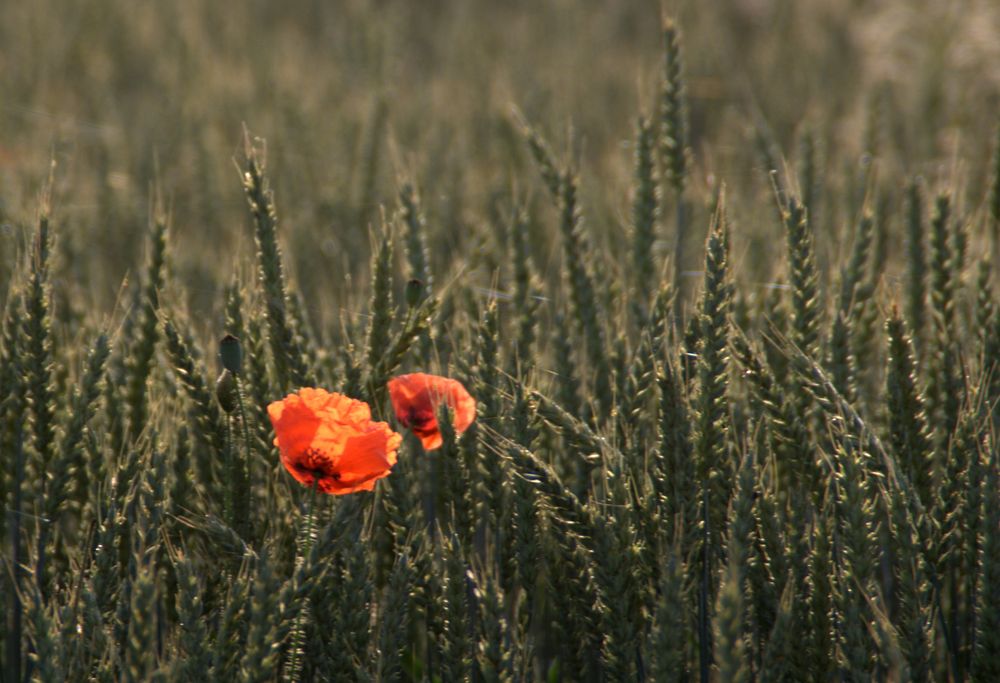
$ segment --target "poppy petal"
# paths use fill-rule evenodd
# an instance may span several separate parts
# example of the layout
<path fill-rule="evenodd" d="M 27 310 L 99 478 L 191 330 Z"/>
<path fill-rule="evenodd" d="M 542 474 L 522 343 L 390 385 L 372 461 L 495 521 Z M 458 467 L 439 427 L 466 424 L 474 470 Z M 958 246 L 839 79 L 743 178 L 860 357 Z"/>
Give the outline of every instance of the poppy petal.
<path fill-rule="evenodd" d="M 476 414 L 476 402 L 458 380 L 425 373 L 411 373 L 392 378 L 388 383 L 389 394 L 398 421 L 419 437 L 425 450 L 432 450 L 441 446 L 443 442 L 437 421 L 437 411 L 445 404 L 454 411 L 453 425 L 457 434 L 463 433 L 474 421 Z"/>

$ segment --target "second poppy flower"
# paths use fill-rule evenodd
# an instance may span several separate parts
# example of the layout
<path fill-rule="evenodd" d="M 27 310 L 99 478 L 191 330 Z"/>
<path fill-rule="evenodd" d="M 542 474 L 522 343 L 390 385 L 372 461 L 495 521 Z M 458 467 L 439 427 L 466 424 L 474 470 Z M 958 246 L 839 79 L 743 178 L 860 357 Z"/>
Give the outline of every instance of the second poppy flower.
<path fill-rule="evenodd" d="M 444 377 L 423 373 L 414 373 L 394 377 L 388 383 L 389 394 L 398 421 L 418 436 L 426 450 L 438 449 L 443 443 L 436 415 L 442 405 L 446 405 L 454 412 L 453 425 L 456 433 L 460 434 L 472 424 L 476 415 L 476 402 L 459 381 Z"/>

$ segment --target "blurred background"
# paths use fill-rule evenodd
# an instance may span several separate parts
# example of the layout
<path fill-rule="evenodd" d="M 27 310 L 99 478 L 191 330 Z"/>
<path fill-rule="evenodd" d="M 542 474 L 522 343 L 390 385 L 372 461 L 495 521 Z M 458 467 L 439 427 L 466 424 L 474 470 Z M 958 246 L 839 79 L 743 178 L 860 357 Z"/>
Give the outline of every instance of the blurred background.
<path fill-rule="evenodd" d="M 22 254 L 52 157 L 56 163 L 55 217 L 58 233 L 59 276 L 80 285 L 77 299 L 62 305 L 107 314 L 141 261 L 155 186 L 172 212 L 171 269 L 184 290 L 174 302 L 211 321 L 220 314 L 222 287 L 235 276 L 249 278 L 252 233 L 237 164 L 243 149 L 243 130 L 264 139 L 289 267 L 318 325 L 334 324 L 339 311 L 357 305 L 367 276 L 372 229 L 395 210 L 400 182 L 412 182 L 421 190 L 435 272 L 487 289 L 495 284 L 495 247 L 513 205 L 528 206 L 537 253 L 557 254 L 556 223 L 512 113 L 516 107 L 582 175 L 581 197 L 590 234 L 612 272 L 624 262 L 636 118 L 655 113 L 662 58 L 660 4 L 636 0 L 463 1 L 342 0 L 136 2 L 132 0 L 35 0 L 0 3 L 0 248 Z M 886 206 L 900 200 L 899 178 L 923 176 L 930 187 L 955 181 L 960 215 L 974 217 L 985 197 L 1000 91 L 1000 4 L 989 0 L 737 0 L 665 3 L 682 31 L 693 165 L 689 196 L 695 206 L 693 247 L 685 257 L 697 271 L 710 188 L 724 180 L 731 202 L 738 279 L 766 282 L 778 266 L 773 243 L 783 235 L 771 207 L 765 155 L 793 164 L 811 145 L 823 183 L 814 218 L 821 264 L 836 262 L 846 248 L 841 237 L 873 183 Z M 891 262 L 900 232 L 892 225 L 881 226 L 877 246 Z M 0 264 L 0 285 L 7 287 L 13 258 Z"/>

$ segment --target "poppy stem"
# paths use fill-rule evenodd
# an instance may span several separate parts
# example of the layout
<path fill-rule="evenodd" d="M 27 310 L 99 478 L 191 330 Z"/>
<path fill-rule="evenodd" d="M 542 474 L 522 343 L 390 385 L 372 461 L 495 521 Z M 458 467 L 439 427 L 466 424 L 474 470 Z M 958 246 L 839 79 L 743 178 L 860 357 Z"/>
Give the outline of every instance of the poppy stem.
<path fill-rule="evenodd" d="M 224 493 L 224 517 L 229 528 L 235 528 L 236 521 L 233 514 L 234 510 L 233 502 L 234 500 L 234 484 L 232 475 L 233 467 L 233 434 L 231 417 L 227 415 L 225 420 L 226 424 L 225 451 L 225 465 L 228 484 L 225 488 Z"/>
<path fill-rule="evenodd" d="M 438 482 L 440 475 L 440 469 L 437 454 L 433 452 L 426 452 L 424 459 L 427 475 L 423 478 L 423 482 L 426 487 L 423 491 L 425 519 L 431 538 L 435 538 L 437 527 L 437 498 L 439 494 Z"/>
<path fill-rule="evenodd" d="M 236 389 L 240 423 L 242 427 L 243 445 L 243 459 L 238 465 L 240 469 L 240 477 L 242 485 L 240 506 L 246 518 L 242 521 L 244 534 L 250 531 L 249 504 L 249 498 L 251 483 L 251 437 L 244 402 L 242 383 L 239 375 L 235 375 Z"/>
<path fill-rule="evenodd" d="M 315 506 L 318 488 L 318 478 L 314 478 L 305 513 L 304 528 L 304 535 L 300 544 L 303 563 L 307 560 L 312 548 L 312 545 L 315 534 Z"/>
<path fill-rule="evenodd" d="M 683 270 L 684 262 L 683 255 L 685 247 L 686 217 L 686 209 L 682 189 L 677 189 L 674 196 L 676 211 L 675 224 L 674 261 L 674 314 L 677 321 L 678 329 L 683 329 L 684 317 L 684 287 Z"/>
<path fill-rule="evenodd" d="M 310 495 L 306 506 L 302 540 L 300 540 L 300 563 L 304 565 L 308 560 L 313 545 L 315 522 L 315 508 L 318 486 L 318 478 L 314 477 Z M 300 659 L 304 629 L 305 609 L 300 607 L 295 619 L 290 636 L 290 651 L 287 671 L 288 675 L 286 679 L 296 681 L 300 674 Z"/>

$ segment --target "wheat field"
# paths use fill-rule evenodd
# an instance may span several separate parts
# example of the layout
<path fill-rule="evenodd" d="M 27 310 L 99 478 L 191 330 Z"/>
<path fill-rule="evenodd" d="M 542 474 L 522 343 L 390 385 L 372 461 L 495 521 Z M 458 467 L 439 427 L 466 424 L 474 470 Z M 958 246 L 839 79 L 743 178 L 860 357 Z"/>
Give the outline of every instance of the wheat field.
<path fill-rule="evenodd" d="M 1000 258 L 1000 6 L 987 0 L 735 0 L 731 2 L 350 0 L 229 3 L 35 0 L 0 4 L 0 496 L 0 683 L 83 681 L 745 682 L 1000 682 L 1000 316 L 993 264 Z M 435 376 L 431 403 L 417 406 L 408 381 Z"/>

